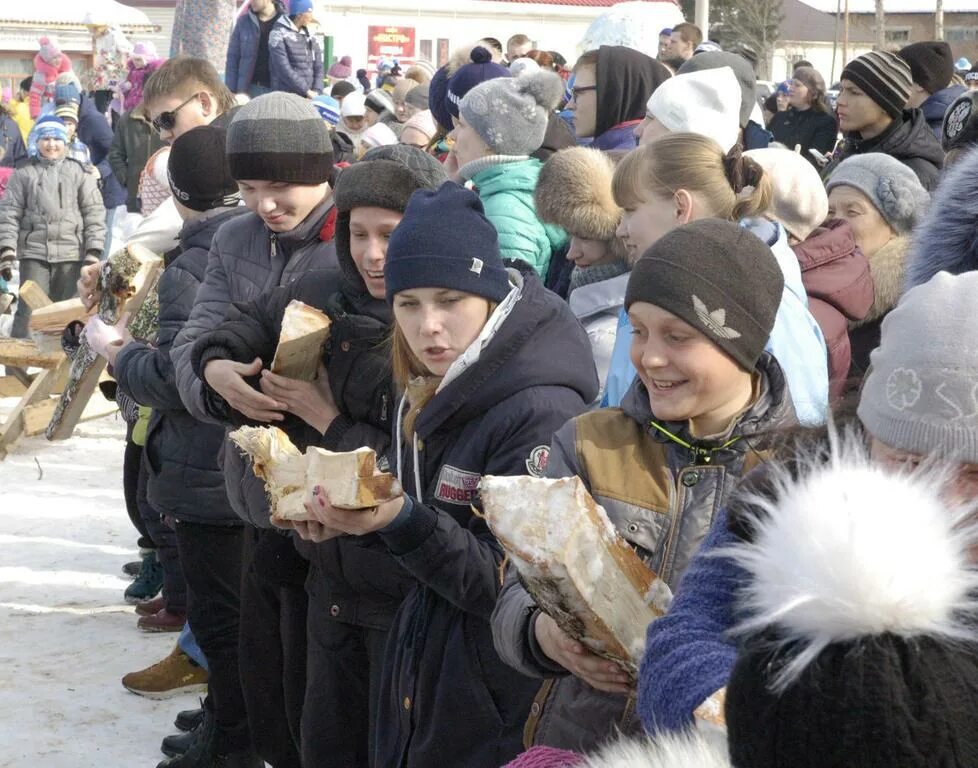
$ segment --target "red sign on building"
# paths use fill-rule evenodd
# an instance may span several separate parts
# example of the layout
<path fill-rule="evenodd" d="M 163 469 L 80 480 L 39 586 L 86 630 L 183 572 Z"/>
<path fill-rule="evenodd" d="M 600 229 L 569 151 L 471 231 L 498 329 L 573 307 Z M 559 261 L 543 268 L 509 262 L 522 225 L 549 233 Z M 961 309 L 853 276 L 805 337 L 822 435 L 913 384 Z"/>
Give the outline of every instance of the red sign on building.
<path fill-rule="evenodd" d="M 415 27 L 368 26 L 368 57 L 372 61 L 382 58 L 411 59 L 415 58 Z"/>

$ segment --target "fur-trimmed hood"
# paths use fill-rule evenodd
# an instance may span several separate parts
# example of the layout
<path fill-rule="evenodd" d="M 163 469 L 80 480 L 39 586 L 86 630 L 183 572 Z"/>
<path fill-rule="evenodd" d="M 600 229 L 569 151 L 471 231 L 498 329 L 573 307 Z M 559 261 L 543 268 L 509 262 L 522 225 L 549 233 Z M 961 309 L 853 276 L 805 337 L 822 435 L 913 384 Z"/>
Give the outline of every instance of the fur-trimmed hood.
<path fill-rule="evenodd" d="M 616 233 L 623 211 L 616 203 L 612 193 L 612 180 L 614 173 L 614 162 L 607 154 L 599 150 L 582 147 L 573 147 L 561 150 L 548 159 L 541 170 L 535 193 L 535 208 L 541 221 L 558 226 L 577 238 L 608 242 L 616 256 L 624 259 L 626 252 Z"/>
<path fill-rule="evenodd" d="M 850 328 L 856 328 L 880 319 L 895 306 L 903 291 L 904 277 L 910 244 L 910 236 L 899 236 L 894 238 L 874 254 L 868 258 L 875 297 L 870 310 L 861 321 L 851 323 Z"/>
<path fill-rule="evenodd" d="M 727 742 L 722 730 L 692 730 L 685 733 L 665 733 L 652 740 L 647 737 L 620 739 L 607 745 L 603 749 L 587 758 L 578 768 L 731 768 L 727 750 Z"/>
<path fill-rule="evenodd" d="M 978 269 L 978 181 L 978 147 L 974 147 L 950 168 L 933 194 L 929 211 L 914 233 L 912 246 L 907 257 L 905 289 L 909 289 L 927 281 L 941 270 L 955 274 Z"/>

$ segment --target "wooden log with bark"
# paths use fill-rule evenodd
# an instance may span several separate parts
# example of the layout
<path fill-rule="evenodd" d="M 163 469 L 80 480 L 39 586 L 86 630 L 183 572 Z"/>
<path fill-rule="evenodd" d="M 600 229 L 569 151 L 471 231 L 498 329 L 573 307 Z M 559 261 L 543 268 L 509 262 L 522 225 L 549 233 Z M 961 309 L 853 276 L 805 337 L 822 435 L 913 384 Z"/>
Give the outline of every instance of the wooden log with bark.
<path fill-rule="evenodd" d="M 393 475 L 376 471 L 376 452 L 365 447 L 349 452 L 333 452 L 310 446 L 304 455 L 292 444 L 285 432 L 276 427 L 254 427 L 246 426 L 231 432 L 228 437 L 251 459 L 254 472 L 265 483 L 274 522 L 315 520 L 305 509 L 305 502 L 311 500 L 313 488 L 322 486 L 334 507 L 355 510 L 371 508 L 402 494 L 401 486 Z"/>
<path fill-rule="evenodd" d="M 101 320 L 109 325 L 117 325 L 125 313 L 128 317 L 128 327 L 135 338 L 148 339 L 155 335 L 155 326 L 158 321 L 158 304 L 156 321 L 147 315 L 153 315 L 151 296 L 155 294 L 156 283 L 162 270 L 162 260 L 148 249 L 138 245 L 130 245 L 113 254 L 102 266 L 98 280 L 97 289 L 100 295 L 97 313 Z M 48 440 L 67 439 L 71 435 L 106 366 L 106 361 L 92 349 L 83 333 L 77 350 L 72 360 L 67 382 L 45 433 Z"/>
<path fill-rule="evenodd" d="M 271 371 L 288 378 L 304 381 L 313 381 L 317 376 L 323 348 L 328 339 L 331 321 L 325 313 L 298 300 L 292 300 L 287 306 L 284 312 L 279 340 L 271 366 Z"/>
<path fill-rule="evenodd" d="M 594 501 L 578 477 L 555 479 L 483 476 L 478 489 L 487 523 L 519 573 L 520 579 L 537 604 L 562 630 L 598 655 L 616 661 L 634 673 L 644 650 L 647 625 L 666 612 L 672 595 L 668 586 L 652 571 L 614 527 L 603 508 Z"/>

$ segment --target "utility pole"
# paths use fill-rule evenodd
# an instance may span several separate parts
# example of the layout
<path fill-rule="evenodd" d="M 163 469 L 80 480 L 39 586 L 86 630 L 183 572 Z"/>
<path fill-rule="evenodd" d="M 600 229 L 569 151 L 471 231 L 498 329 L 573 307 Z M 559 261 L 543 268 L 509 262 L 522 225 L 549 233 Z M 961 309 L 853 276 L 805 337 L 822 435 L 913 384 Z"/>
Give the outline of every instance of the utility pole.
<path fill-rule="evenodd" d="M 935 40 L 944 40 L 944 25 L 943 4 L 943 0 L 936 0 L 935 17 Z"/>
<path fill-rule="evenodd" d="M 843 30 L 842 66 L 845 67 L 849 60 L 849 0 L 845 0 L 844 5 Z"/>
<path fill-rule="evenodd" d="M 875 0 L 876 32 L 876 50 L 885 50 L 886 46 L 885 27 L 885 16 L 883 0 Z"/>
<path fill-rule="evenodd" d="M 702 32 L 704 39 L 709 39 L 709 24 L 710 0 L 695 0 L 694 19 L 694 23 Z"/>

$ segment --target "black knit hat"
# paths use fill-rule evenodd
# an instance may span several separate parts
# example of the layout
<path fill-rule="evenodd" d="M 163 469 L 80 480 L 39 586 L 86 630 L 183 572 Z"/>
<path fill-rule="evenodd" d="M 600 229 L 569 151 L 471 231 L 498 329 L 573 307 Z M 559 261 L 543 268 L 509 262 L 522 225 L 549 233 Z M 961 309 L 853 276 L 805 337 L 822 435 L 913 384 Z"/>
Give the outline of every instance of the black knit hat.
<path fill-rule="evenodd" d="M 496 229 L 485 215 L 482 203 L 476 193 L 447 181 L 436 191 L 422 189 L 412 195 L 403 218 L 390 237 L 384 271 L 388 303 L 392 302 L 395 294 L 415 288 L 445 288 L 481 296 L 500 303 L 510 292 L 508 275 L 501 259 Z"/>
<path fill-rule="evenodd" d="M 841 74 L 841 80 L 849 80 L 862 90 L 891 117 L 896 118 L 902 114 L 910 94 L 913 81 L 909 63 L 897 54 L 884 51 L 871 51 L 849 62 Z"/>
<path fill-rule="evenodd" d="M 330 95 L 336 99 L 341 99 L 347 95 L 356 91 L 356 87 L 348 81 L 343 80 L 334 84 L 330 90 Z"/>
<path fill-rule="evenodd" d="M 910 66 L 913 82 L 929 93 L 933 94 L 947 87 L 954 74 L 954 63 L 952 51 L 948 43 L 941 41 L 925 41 L 911 44 L 906 46 L 899 51 L 900 57 L 907 61 Z"/>
<path fill-rule="evenodd" d="M 214 208 L 234 206 L 240 202 L 240 195 L 237 183 L 231 174 L 226 151 L 226 131 L 211 125 L 197 127 L 183 134 L 172 143 L 168 157 L 167 168 L 169 187 L 176 201 L 185 207 L 197 211 L 206 211 Z"/>
<path fill-rule="evenodd" d="M 240 108 L 230 123 L 227 134 L 227 153 L 233 178 L 240 180 L 259 180 L 299 184 L 321 184 L 330 180 L 333 169 L 332 145 L 327 125 L 309 100 L 290 93 L 274 92 L 257 97 Z"/>
<path fill-rule="evenodd" d="M 653 304 L 672 313 L 703 333 L 747 371 L 753 370 L 767 343 L 782 296 L 784 280 L 781 270 L 769 247 L 747 230 L 733 223 L 716 219 L 704 219 L 679 227 L 661 238 L 638 260 L 630 275 L 625 297 L 626 310 L 637 300 Z"/>
<path fill-rule="evenodd" d="M 372 148 L 356 163 L 340 171 L 335 184 L 333 197 L 337 212 L 336 232 L 335 236 L 338 259 L 345 277 L 355 285 L 362 285 L 362 279 L 350 255 L 350 212 L 357 207 L 374 207 L 403 212 L 412 194 L 419 189 L 436 189 L 448 179 L 443 165 L 430 155 L 415 147 L 396 144 Z"/>

